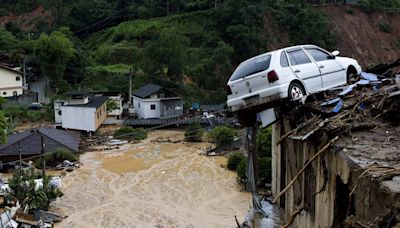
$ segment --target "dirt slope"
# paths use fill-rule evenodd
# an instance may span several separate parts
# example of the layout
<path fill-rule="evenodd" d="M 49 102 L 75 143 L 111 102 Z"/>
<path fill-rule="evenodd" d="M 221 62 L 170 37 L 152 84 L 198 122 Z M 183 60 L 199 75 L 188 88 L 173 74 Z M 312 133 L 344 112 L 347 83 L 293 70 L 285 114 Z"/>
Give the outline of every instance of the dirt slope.
<path fill-rule="evenodd" d="M 41 23 L 51 24 L 53 20 L 50 11 L 46 11 L 42 6 L 38 7 L 32 11 L 24 14 L 18 15 L 9 15 L 0 17 L 0 25 L 1 27 L 5 26 L 8 22 L 14 22 L 20 29 L 24 31 L 28 31 L 34 29 Z"/>
<path fill-rule="evenodd" d="M 343 56 L 348 56 L 356 58 L 364 67 L 373 64 L 384 62 L 389 62 L 400 58 L 400 13 L 392 13 L 378 12 L 368 14 L 355 7 L 339 5 L 341 6 L 329 5 L 318 8 L 322 12 L 327 15 L 332 29 L 336 34 L 338 41 L 337 45 L 339 50 Z M 388 24 L 392 31 L 388 33 L 383 32 L 380 27 L 384 24 Z M 352 13 L 349 13 L 349 8 L 351 8 Z"/>

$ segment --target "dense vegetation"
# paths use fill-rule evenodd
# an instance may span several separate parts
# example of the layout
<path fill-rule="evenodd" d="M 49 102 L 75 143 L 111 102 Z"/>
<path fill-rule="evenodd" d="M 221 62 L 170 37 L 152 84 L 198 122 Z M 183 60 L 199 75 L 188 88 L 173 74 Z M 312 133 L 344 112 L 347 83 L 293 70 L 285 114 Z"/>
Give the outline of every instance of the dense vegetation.
<path fill-rule="evenodd" d="M 32 68 L 29 74 L 33 75 L 46 76 L 51 79 L 50 85 L 54 92 L 60 94 L 70 89 L 107 90 L 120 91 L 126 95 L 128 90 L 128 74 L 131 69 L 134 76 L 133 87 L 137 88 L 146 82 L 153 82 L 166 87 L 184 96 L 188 104 L 193 101 L 202 102 L 220 102 L 225 100 L 224 84 L 237 64 L 247 58 L 266 51 L 278 41 L 282 34 L 265 34 L 268 26 L 278 24 L 282 31 L 289 31 L 290 43 L 314 43 L 328 48 L 334 45 L 334 38 L 329 32 L 325 16 L 307 5 L 284 7 L 285 3 L 291 3 L 295 1 L 249 0 L 238 1 L 228 0 L 153 1 L 147 0 L 138 1 L 116 0 L 112 1 L 96 0 L 19 0 L 17 1 L 0 1 L 2 14 L 12 14 L 16 15 L 31 11 L 40 5 L 50 13 L 53 19 L 45 21 L 32 21 L 33 26 L 21 29 L 16 21 L 7 23 L 4 29 L 0 29 L 0 53 L 7 53 L 16 65 L 20 64 L 24 57 Z M 267 15 L 274 15 L 273 21 L 266 21 Z"/>
<path fill-rule="evenodd" d="M 59 148 L 47 152 L 47 154 L 39 159 L 35 161 L 35 167 L 38 168 L 42 168 L 43 160 L 44 159 L 45 160 L 45 164 L 46 166 L 55 167 L 58 165 L 63 163 L 63 161 L 67 160 L 72 162 L 77 161 L 78 161 L 79 157 L 79 155 L 68 149 L 64 148 Z"/>
<path fill-rule="evenodd" d="M 228 146 L 234 142 L 234 139 L 237 135 L 236 131 L 232 128 L 228 126 L 217 126 L 219 127 L 215 127 L 209 134 L 209 136 L 214 143 L 215 143 L 217 147 L 221 147 Z"/>

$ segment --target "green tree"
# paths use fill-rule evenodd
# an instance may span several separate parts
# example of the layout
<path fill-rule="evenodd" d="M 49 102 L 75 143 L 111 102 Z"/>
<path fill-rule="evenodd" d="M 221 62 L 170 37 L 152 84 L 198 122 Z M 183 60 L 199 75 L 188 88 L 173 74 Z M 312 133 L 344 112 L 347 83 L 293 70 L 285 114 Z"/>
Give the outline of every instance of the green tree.
<path fill-rule="evenodd" d="M 265 158 L 260 158 L 256 161 L 258 161 L 259 172 L 259 176 L 261 183 L 259 184 L 263 185 L 267 183 L 271 183 L 272 179 L 272 168 L 271 170 L 272 159 L 269 157 L 263 157 Z"/>
<path fill-rule="evenodd" d="M 186 129 L 185 132 L 184 137 L 185 135 L 185 141 L 192 142 L 201 142 L 203 137 L 204 131 L 201 126 L 200 123 L 196 122 L 192 122 L 194 123 L 190 123 Z"/>
<path fill-rule="evenodd" d="M 171 80 L 176 81 L 180 80 L 184 71 L 184 67 L 186 62 L 186 56 L 188 41 L 186 37 L 182 35 L 175 31 L 166 30 L 162 30 L 157 39 L 153 41 L 148 41 L 145 46 L 144 53 L 144 69 L 147 74 L 151 75 L 156 74 L 161 76 L 165 75 Z"/>
<path fill-rule="evenodd" d="M 119 106 L 118 102 L 112 99 L 108 99 L 107 102 L 106 106 L 107 108 L 107 112 L 110 112 L 119 108 Z"/>
<path fill-rule="evenodd" d="M 272 146 L 271 142 L 272 138 L 272 131 L 271 127 L 263 129 L 262 129 L 257 136 L 257 142 L 256 140 L 257 146 L 258 157 L 271 157 Z"/>
<path fill-rule="evenodd" d="M 113 136 L 120 139 L 137 140 L 141 140 L 147 138 L 147 131 L 141 128 L 133 128 L 128 126 L 124 126 L 115 131 Z"/>
<path fill-rule="evenodd" d="M 0 53 L 3 52 L 7 52 L 13 49 L 18 47 L 18 45 L 19 41 L 17 39 L 13 34 L 2 27 L 0 27 Z"/>
<path fill-rule="evenodd" d="M 7 137 L 6 131 L 7 131 L 8 124 L 4 115 L 3 111 L 0 111 L 0 144 L 2 144 L 6 143 Z"/>
<path fill-rule="evenodd" d="M 234 138 L 236 135 L 236 134 L 235 130 L 229 127 L 225 126 L 218 126 L 220 127 L 216 127 L 210 132 L 210 136 L 214 143 L 216 143 L 217 147 L 220 147 L 232 144 L 234 142 Z"/>
<path fill-rule="evenodd" d="M 40 62 L 41 68 L 42 73 L 56 84 L 56 88 L 63 85 L 63 76 L 65 72 L 66 66 L 75 52 L 73 44 L 65 34 L 59 31 L 55 31 L 49 36 L 43 33 L 40 37 L 36 42 L 34 47 L 34 51 L 35 55 Z"/>
<path fill-rule="evenodd" d="M 7 193 L 6 197 L 9 199 L 13 199 L 18 200 L 21 204 L 22 208 L 26 207 L 31 210 L 36 209 L 47 210 L 51 202 L 62 196 L 63 194 L 60 190 L 51 185 L 50 184 L 50 177 L 46 175 L 43 179 L 43 186 L 39 187 L 36 187 L 35 179 L 41 178 L 41 174 L 32 169 L 26 170 L 22 169 L 18 169 L 13 173 L 13 177 L 8 181 L 10 190 Z"/>

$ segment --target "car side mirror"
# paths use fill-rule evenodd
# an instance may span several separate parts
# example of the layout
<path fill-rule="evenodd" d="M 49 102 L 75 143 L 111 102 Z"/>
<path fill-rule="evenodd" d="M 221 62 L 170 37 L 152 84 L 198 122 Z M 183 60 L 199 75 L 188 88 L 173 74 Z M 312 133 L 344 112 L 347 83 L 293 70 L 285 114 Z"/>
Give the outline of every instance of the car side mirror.
<path fill-rule="evenodd" d="M 332 52 L 332 55 L 336 57 L 337 56 L 341 53 L 340 52 L 336 50 Z"/>

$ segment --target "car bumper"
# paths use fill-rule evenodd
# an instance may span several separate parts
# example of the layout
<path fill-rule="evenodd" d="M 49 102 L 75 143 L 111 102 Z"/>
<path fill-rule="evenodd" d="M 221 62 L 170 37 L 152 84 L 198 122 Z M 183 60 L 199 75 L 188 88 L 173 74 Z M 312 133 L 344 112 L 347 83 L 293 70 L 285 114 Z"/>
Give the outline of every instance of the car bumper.
<path fill-rule="evenodd" d="M 272 87 L 269 87 L 256 93 L 249 94 L 238 97 L 228 99 L 227 104 L 230 110 L 234 112 L 246 109 L 253 108 L 257 106 L 272 104 L 288 97 L 288 91 L 289 83 L 286 84 L 284 84 Z"/>

